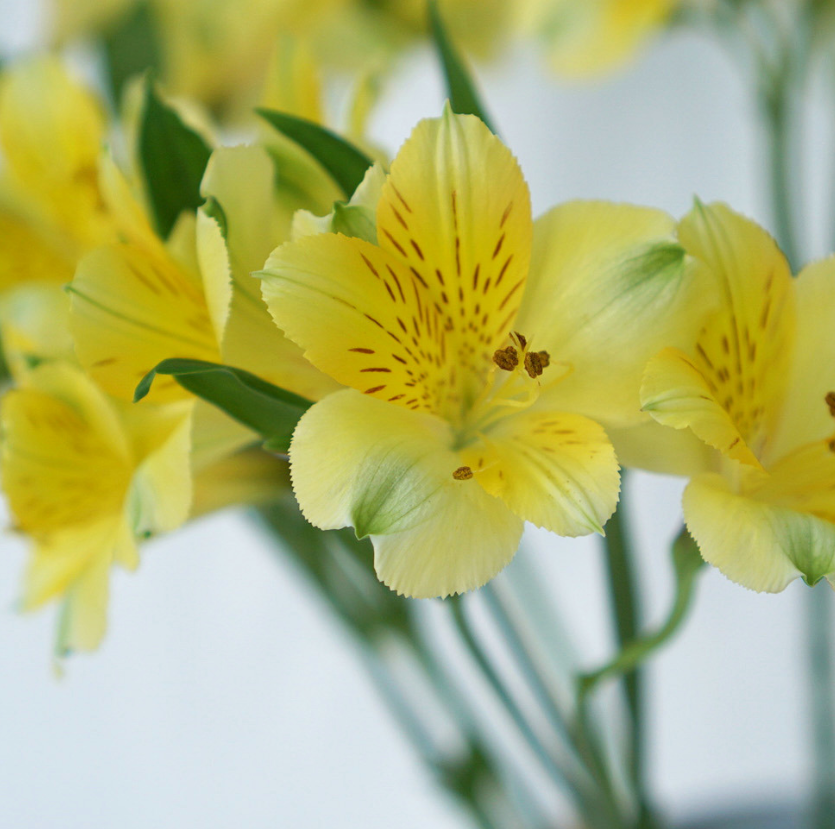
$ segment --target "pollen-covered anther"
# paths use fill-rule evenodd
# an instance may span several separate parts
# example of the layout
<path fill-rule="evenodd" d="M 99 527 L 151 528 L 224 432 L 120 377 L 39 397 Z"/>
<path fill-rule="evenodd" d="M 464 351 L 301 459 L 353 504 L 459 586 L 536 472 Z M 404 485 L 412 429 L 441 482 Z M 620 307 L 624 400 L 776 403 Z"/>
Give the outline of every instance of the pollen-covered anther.
<path fill-rule="evenodd" d="M 493 362 L 501 369 L 507 371 L 512 371 L 517 367 L 519 360 L 517 350 L 512 345 L 505 348 L 496 350 L 493 356 Z"/>
<path fill-rule="evenodd" d="M 472 479 L 474 475 L 473 471 L 470 467 L 466 466 L 461 466 L 455 470 L 452 474 L 454 479 L 460 481 Z"/>
<path fill-rule="evenodd" d="M 831 391 L 825 395 L 825 401 L 829 409 L 829 412 L 831 416 L 835 417 L 835 392 Z"/>
<path fill-rule="evenodd" d="M 543 371 L 550 363 L 550 357 L 548 353 L 543 350 L 538 352 L 529 352 L 525 355 L 525 359 L 524 363 L 526 371 L 531 378 L 535 378 L 541 375 Z"/>

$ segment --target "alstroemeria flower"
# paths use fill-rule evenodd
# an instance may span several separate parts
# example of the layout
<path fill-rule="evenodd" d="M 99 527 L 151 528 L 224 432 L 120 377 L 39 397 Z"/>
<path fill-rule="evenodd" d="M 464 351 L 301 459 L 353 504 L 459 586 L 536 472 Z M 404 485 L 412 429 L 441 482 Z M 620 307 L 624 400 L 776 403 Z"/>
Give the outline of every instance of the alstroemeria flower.
<path fill-rule="evenodd" d="M 687 428 L 714 450 L 712 468 L 697 472 L 684 495 L 685 520 L 705 559 L 734 581 L 757 591 L 778 592 L 799 575 L 812 585 L 822 578 L 835 579 L 835 393 L 835 363 L 831 333 L 835 315 L 835 262 L 831 259 L 808 266 L 794 281 L 785 258 L 767 232 L 722 204 L 697 207 L 680 223 L 679 241 L 696 262 L 704 291 L 716 297 L 717 307 L 704 318 L 700 331 L 685 349 L 665 348 L 647 367 L 642 390 L 643 407 L 660 423 L 679 429 Z"/>
<path fill-rule="evenodd" d="M 442 596 L 478 587 L 496 574 L 514 556 L 525 520 L 568 537 L 601 531 L 617 502 L 619 476 L 614 451 L 601 426 L 578 413 L 577 400 L 590 397 L 579 376 L 594 360 L 577 347 L 565 361 L 571 338 L 582 344 L 587 328 L 607 350 L 622 321 L 628 331 L 659 309 L 657 272 L 638 279 L 633 259 L 671 231 L 672 221 L 655 211 L 598 204 L 568 205 L 544 217 L 538 226 L 559 241 L 555 251 L 544 234 L 535 248 L 537 269 L 529 275 L 533 226 L 527 185 L 513 156 L 477 117 L 453 115 L 448 108 L 442 118 L 422 121 L 395 158 L 376 209 L 376 242 L 327 232 L 298 239 L 274 251 L 262 275 L 264 295 L 277 324 L 305 350 L 306 358 L 350 389 L 330 395 L 311 408 L 297 426 L 290 453 L 294 489 L 305 516 L 319 528 L 354 527 L 358 535 L 373 538 L 377 576 L 396 591 L 415 597 Z M 619 377 L 611 393 L 599 388 L 597 401 L 615 414 L 624 409 Z M 632 378 L 628 404 L 639 420 L 638 385 L 641 362 L 622 372 Z M 681 272 L 673 266 L 674 254 L 669 263 L 677 276 L 661 278 L 670 297 Z M 620 273 L 628 273 L 614 296 L 599 294 L 597 288 L 614 289 Z M 562 297 L 575 304 L 546 318 Z M 626 368 L 627 357 L 621 352 L 611 358 Z"/>
<path fill-rule="evenodd" d="M 58 651 L 96 648 L 105 630 L 110 566 L 117 563 L 133 570 L 139 562 L 135 539 L 175 528 L 187 518 L 191 499 L 190 444 L 190 405 L 147 407 L 141 413 L 106 396 L 80 369 L 65 362 L 47 362 L 28 373 L 25 385 L 6 393 L 1 404 L 3 487 L 17 528 L 34 540 L 35 548 L 26 574 L 23 609 L 33 609 L 52 599 L 62 598 L 64 605 L 58 638 Z"/>

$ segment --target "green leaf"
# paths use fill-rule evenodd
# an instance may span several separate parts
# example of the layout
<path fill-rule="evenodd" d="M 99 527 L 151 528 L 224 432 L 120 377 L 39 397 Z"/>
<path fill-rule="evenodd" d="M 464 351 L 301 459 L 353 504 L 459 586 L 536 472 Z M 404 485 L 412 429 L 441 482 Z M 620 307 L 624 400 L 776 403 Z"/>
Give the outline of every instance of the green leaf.
<path fill-rule="evenodd" d="M 458 114 L 470 114 L 479 117 L 491 130 L 495 132 L 481 102 L 472 80 L 463 60 L 450 40 L 444 26 L 436 0 L 430 0 L 429 5 L 430 26 L 433 39 L 441 61 L 445 77 L 451 109 Z"/>
<path fill-rule="evenodd" d="M 342 190 L 346 197 L 350 197 L 361 182 L 367 169 L 374 163 L 364 153 L 349 142 L 326 128 L 307 120 L 272 110 L 260 108 L 255 111 L 281 133 L 301 146 L 317 160 L 327 171 Z"/>
<path fill-rule="evenodd" d="M 200 185 L 212 150 L 200 135 L 184 123 L 176 111 L 163 102 L 156 93 L 149 79 L 145 86 L 145 96 L 139 131 L 139 159 L 157 230 L 163 238 L 167 238 L 181 212 L 198 208 L 204 202 L 200 192 Z"/>
<path fill-rule="evenodd" d="M 161 52 L 157 24 L 149 3 L 138 3 L 132 11 L 119 19 L 116 24 L 105 33 L 103 44 L 108 79 L 114 100 L 118 103 L 121 99 L 123 88 L 129 79 L 150 69 L 158 69 L 161 65 Z"/>
<path fill-rule="evenodd" d="M 311 405 L 311 401 L 280 388 L 244 370 L 200 360 L 180 359 L 169 359 L 163 361 L 144 377 L 135 390 L 134 402 L 138 402 L 148 394 L 154 379 L 159 374 L 172 376 L 183 388 L 220 409 L 236 420 L 262 436 L 265 441 L 265 448 L 280 453 L 287 453 L 293 431 L 299 419 Z"/>
<path fill-rule="evenodd" d="M 636 668 L 676 633 L 685 619 L 691 603 L 697 576 L 704 563 L 695 542 L 685 528 L 681 532 L 672 545 L 672 558 L 676 587 L 676 592 L 673 604 L 667 619 L 659 628 L 626 644 L 613 660 L 596 671 L 582 675 L 579 679 L 579 691 L 581 698 L 586 697 L 600 682 L 627 674 Z"/>

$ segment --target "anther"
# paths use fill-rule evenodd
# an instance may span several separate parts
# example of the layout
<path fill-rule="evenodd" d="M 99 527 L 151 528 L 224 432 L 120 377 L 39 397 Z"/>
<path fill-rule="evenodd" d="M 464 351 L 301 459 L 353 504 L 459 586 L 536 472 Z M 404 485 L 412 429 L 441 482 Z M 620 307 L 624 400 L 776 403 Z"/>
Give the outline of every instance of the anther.
<path fill-rule="evenodd" d="M 452 474 L 454 479 L 459 481 L 468 480 L 473 478 L 474 474 L 471 468 L 467 466 L 461 466 L 455 470 Z"/>
<path fill-rule="evenodd" d="M 518 344 L 520 349 L 524 351 L 527 345 L 527 340 L 525 336 L 518 332 L 513 332 L 511 336 L 513 337 Z"/>
<path fill-rule="evenodd" d="M 537 352 L 542 368 L 547 368 L 550 364 L 550 356 L 547 351 L 542 351 Z"/>
<path fill-rule="evenodd" d="M 835 417 L 835 392 L 829 391 L 825 397 L 825 401 L 828 407 L 831 416 Z"/>
<path fill-rule="evenodd" d="M 493 360 L 496 365 L 503 370 L 508 371 L 513 371 L 519 363 L 517 350 L 513 346 L 509 346 L 504 349 L 500 349 L 496 350 L 493 356 Z"/>
<path fill-rule="evenodd" d="M 540 354 L 542 352 L 528 352 L 525 357 L 524 365 L 527 372 L 532 379 L 542 375 L 544 366 Z"/>

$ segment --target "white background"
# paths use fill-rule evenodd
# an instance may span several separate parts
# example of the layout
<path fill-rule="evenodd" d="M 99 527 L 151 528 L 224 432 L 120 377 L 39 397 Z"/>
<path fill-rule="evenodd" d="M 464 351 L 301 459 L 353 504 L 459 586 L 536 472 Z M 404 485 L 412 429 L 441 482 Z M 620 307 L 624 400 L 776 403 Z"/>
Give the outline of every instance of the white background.
<path fill-rule="evenodd" d="M 208 519 L 147 547 L 139 573 L 113 579 L 110 632 L 98 654 L 71 659 L 62 682 L 53 677 L 49 658 L 53 620 L 50 611 L 22 618 L 13 609 L 24 558 L 24 545 L 7 536 L 0 544 L 0 829 L 201 829 L 353 826 L 369 829 L 466 826 L 458 811 L 435 788 L 390 720 L 359 665 L 354 646 L 288 562 L 272 553 L 241 515 L 227 514 Z M 728 57 L 703 36 L 676 34 L 659 43 L 625 73 L 595 85 L 569 88 L 545 77 L 533 57 L 518 53 L 513 61 L 481 72 L 486 100 L 507 143 L 519 158 L 531 187 L 536 212 L 571 197 L 601 197 L 654 205 L 681 216 L 697 192 L 703 200 L 721 199 L 767 223 L 751 102 Z M 802 604 L 807 592 L 797 583 L 780 596 L 754 596 L 710 571 L 702 579 L 694 612 L 682 636 L 651 664 L 651 773 L 658 801 L 675 816 L 691 815 L 742 801 L 761 802 L 798 797 L 804 788 L 806 737 Z M 548 572 L 547 583 L 582 652 L 593 662 L 605 656 L 608 639 L 600 557 L 593 541 L 568 542 L 536 533 L 530 559 Z M 665 545 L 678 527 L 681 482 L 637 475 L 644 592 L 651 620 L 660 618 L 671 596 Z M 427 53 L 407 59 L 373 122 L 373 136 L 392 153 L 421 115 L 437 114 L 443 97 L 437 71 Z M 825 166 L 824 113 L 812 111 L 808 158 L 813 203 L 823 204 L 831 171 Z M 34 17 L 29 3 L 1 0 L 0 33 L 6 51 L 31 41 Z M 820 219 L 813 251 L 825 252 L 824 221 Z"/>

